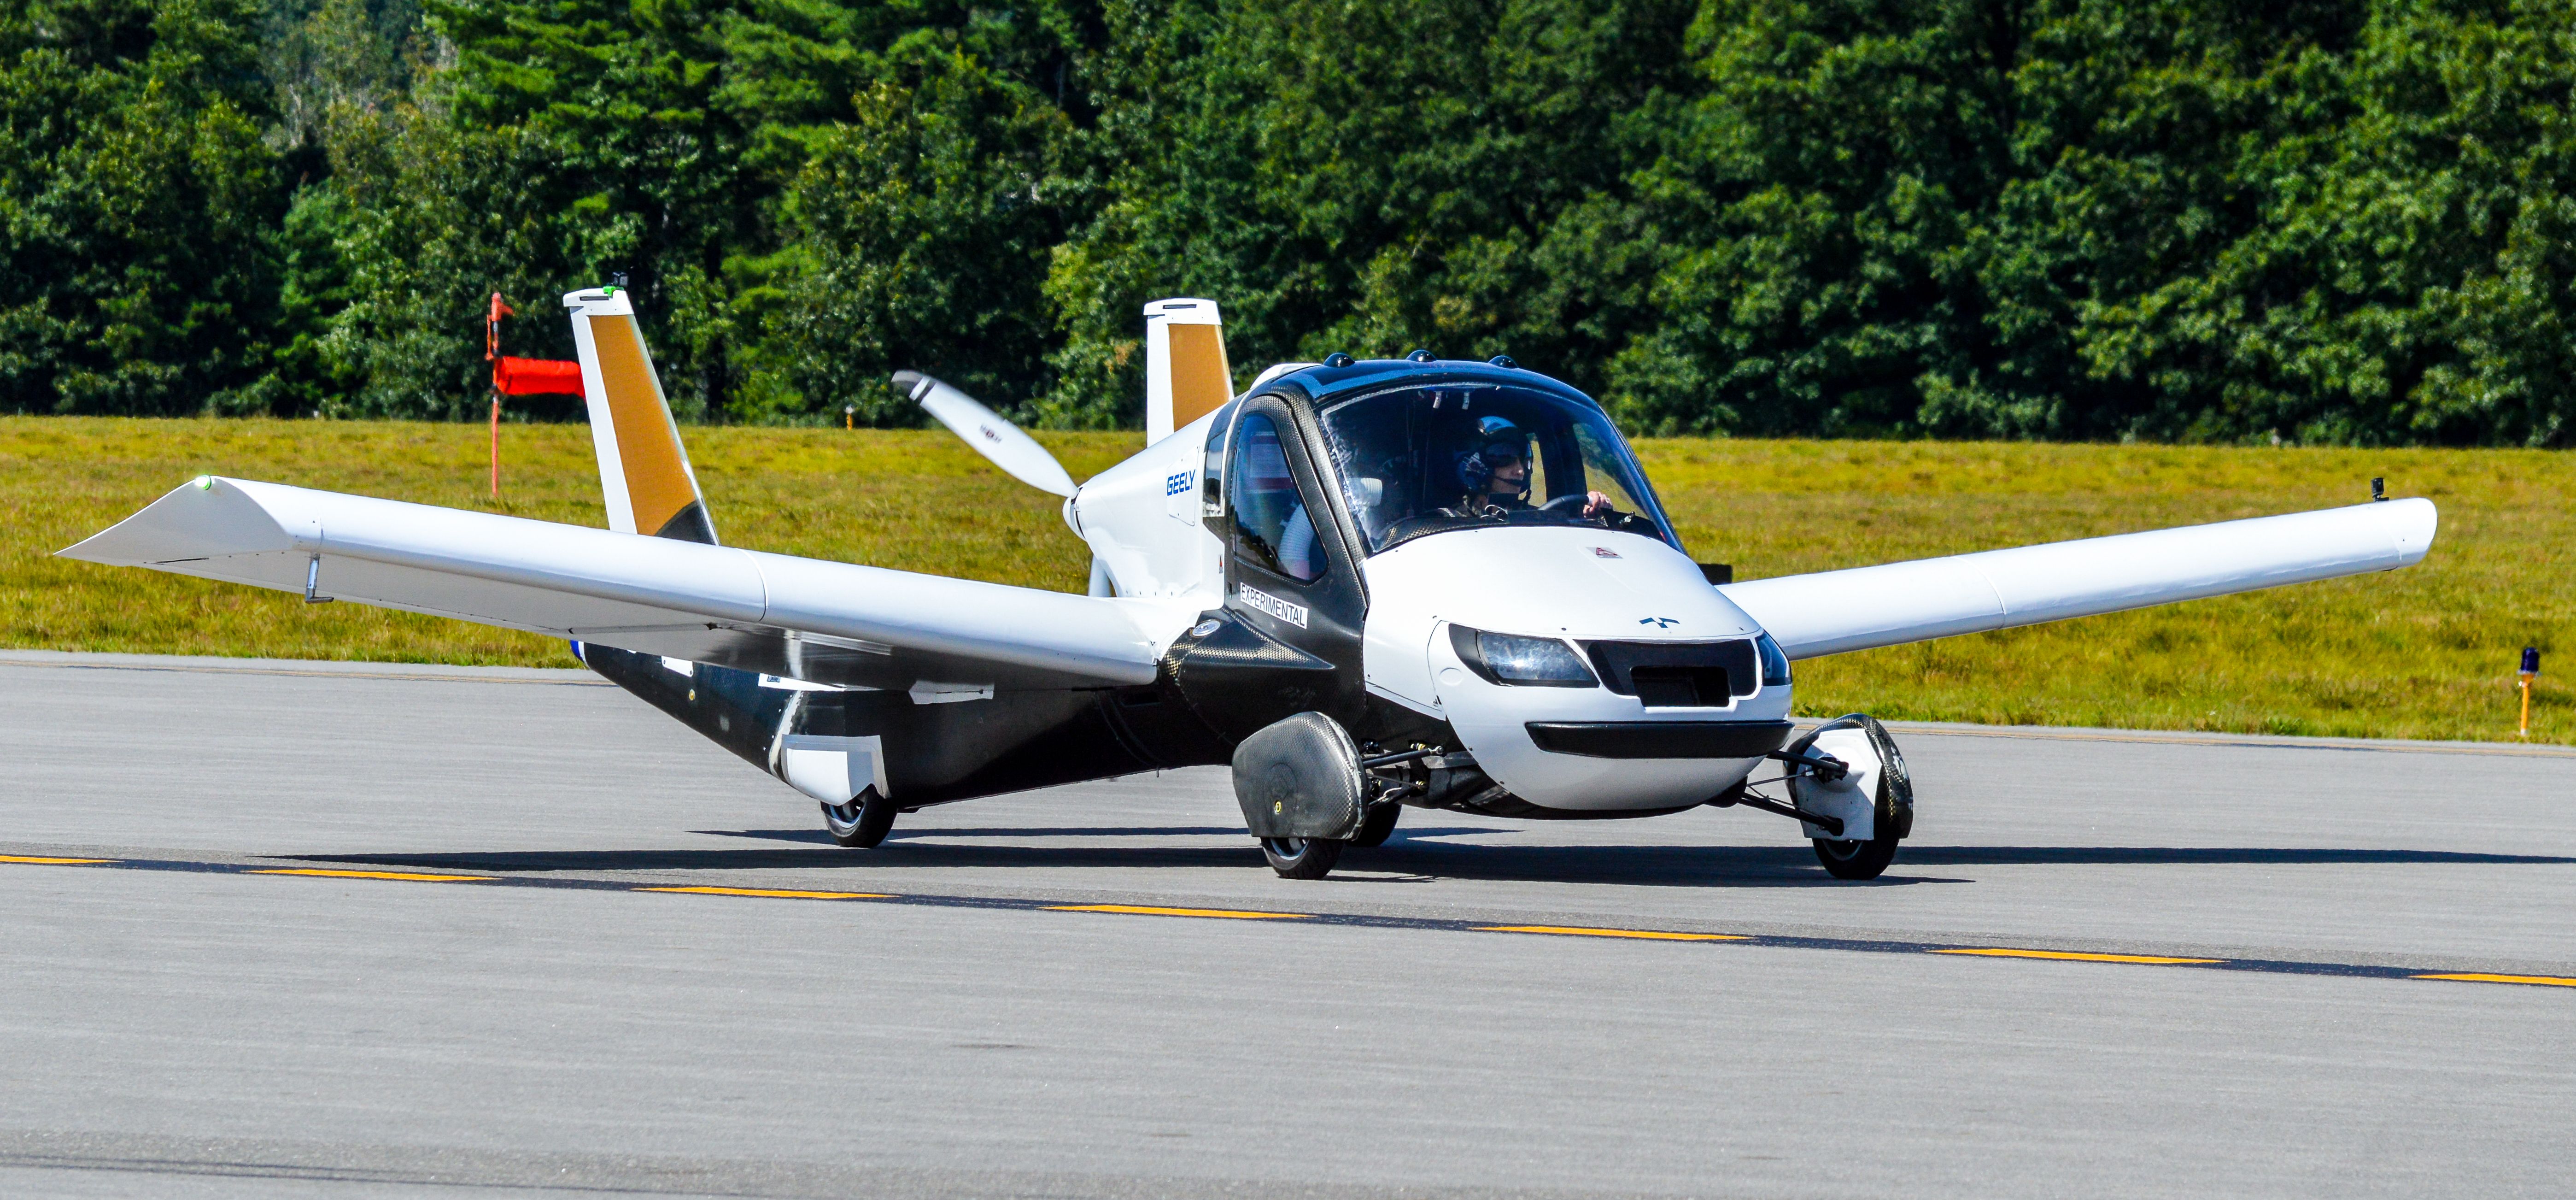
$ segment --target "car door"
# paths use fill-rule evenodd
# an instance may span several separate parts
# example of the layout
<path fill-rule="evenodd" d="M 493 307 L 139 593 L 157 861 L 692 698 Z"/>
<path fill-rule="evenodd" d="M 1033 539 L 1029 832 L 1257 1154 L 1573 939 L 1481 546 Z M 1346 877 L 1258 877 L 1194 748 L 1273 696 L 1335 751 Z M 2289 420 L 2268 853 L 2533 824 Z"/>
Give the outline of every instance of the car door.
<path fill-rule="evenodd" d="M 1181 659 L 1175 676 L 1194 709 L 1224 736 L 1237 740 L 1282 717 L 1304 711 L 1319 711 L 1348 725 L 1361 720 L 1364 704 L 1361 647 L 1366 595 L 1329 480 L 1319 470 L 1309 433 L 1312 423 L 1286 397 L 1263 395 L 1246 399 L 1235 414 L 1209 523 L 1226 546 L 1226 598 Z"/>

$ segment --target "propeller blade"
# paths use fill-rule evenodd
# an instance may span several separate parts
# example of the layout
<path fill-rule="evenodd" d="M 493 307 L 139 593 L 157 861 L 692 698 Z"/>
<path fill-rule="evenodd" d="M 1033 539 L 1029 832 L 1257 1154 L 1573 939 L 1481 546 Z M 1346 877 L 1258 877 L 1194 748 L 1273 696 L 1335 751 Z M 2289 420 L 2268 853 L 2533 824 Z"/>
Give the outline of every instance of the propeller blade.
<path fill-rule="evenodd" d="M 916 372 L 905 371 L 894 374 L 891 382 L 1008 475 L 1043 491 L 1070 498 L 1077 487 L 1059 462 L 1034 439 L 977 401 L 944 382 Z"/>

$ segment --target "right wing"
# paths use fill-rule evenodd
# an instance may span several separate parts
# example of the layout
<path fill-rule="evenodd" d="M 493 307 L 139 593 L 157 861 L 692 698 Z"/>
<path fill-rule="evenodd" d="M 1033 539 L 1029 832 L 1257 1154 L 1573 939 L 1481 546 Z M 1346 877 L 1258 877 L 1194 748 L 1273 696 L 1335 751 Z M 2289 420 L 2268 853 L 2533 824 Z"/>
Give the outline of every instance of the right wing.
<path fill-rule="evenodd" d="M 209 476 L 181 486 L 125 520 L 60 553 L 66 557 L 254 585 L 327 597 L 513 628 L 820 683 L 895 689 L 1108 687 L 1149 683 L 1161 653 L 1192 617 L 1145 601 L 1105 599 L 722 547 L 702 543 Z"/>
<path fill-rule="evenodd" d="M 2436 531 L 2437 513 L 2431 501 L 2420 498 L 1735 583 L 1718 589 L 1772 634 L 1789 658 L 1798 659 L 2087 616 L 2412 565 L 2426 554 Z"/>

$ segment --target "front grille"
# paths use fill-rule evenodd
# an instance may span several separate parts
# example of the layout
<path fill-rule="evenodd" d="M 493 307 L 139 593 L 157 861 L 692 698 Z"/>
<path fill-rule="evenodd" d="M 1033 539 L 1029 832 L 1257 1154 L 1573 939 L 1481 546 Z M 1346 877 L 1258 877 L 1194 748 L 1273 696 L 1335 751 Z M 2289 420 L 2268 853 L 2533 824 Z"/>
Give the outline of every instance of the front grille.
<path fill-rule="evenodd" d="M 1655 642 L 1595 641 L 1581 644 L 1607 687 L 1617 694 L 1637 696 L 1646 707 L 1726 707 L 1737 697 L 1753 694 L 1760 686 L 1758 656 L 1752 639 L 1717 642 Z"/>
<path fill-rule="evenodd" d="M 1716 667 L 1639 666 L 1632 669 L 1630 677 L 1636 694 L 1645 707 L 1723 707 L 1731 702 L 1731 678 L 1727 669 Z"/>

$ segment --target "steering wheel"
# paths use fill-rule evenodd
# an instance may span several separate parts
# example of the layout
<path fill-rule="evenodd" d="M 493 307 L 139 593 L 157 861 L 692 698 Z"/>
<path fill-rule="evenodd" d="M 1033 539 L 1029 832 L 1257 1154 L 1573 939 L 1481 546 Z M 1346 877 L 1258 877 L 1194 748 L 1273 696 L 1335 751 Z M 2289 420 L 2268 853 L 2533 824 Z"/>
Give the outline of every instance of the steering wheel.
<path fill-rule="evenodd" d="M 1540 506 L 1541 511 L 1562 515 L 1578 513 L 1589 501 L 1589 495 L 1578 493 L 1553 498 Z"/>

